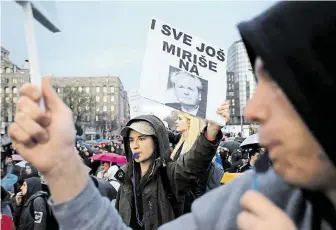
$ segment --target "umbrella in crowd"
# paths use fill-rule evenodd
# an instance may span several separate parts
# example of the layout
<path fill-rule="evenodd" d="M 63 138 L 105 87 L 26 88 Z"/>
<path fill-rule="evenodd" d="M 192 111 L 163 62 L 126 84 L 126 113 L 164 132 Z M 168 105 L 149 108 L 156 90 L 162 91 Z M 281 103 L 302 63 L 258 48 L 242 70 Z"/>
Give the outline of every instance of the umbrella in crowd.
<path fill-rule="evenodd" d="M 13 154 L 12 156 L 12 160 L 15 161 L 23 161 L 24 160 L 21 155 L 17 154 Z"/>
<path fill-rule="evenodd" d="M 239 148 L 240 144 L 239 142 L 235 141 L 225 141 L 220 144 L 221 147 L 229 149 L 231 151 L 232 151 Z"/>
<path fill-rule="evenodd" d="M 113 153 L 103 153 L 101 154 L 97 154 L 91 157 L 90 159 L 95 160 L 97 160 L 109 162 L 113 162 L 119 164 L 126 164 L 127 162 L 127 160 L 125 156 L 121 156 Z"/>
<path fill-rule="evenodd" d="M 259 138 L 258 134 L 254 134 L 250 136 L 245 139 L 240 145 L 240 147 L 245 148 L 251 147 L 255 145 L 259 145 Z"/>
<path fill-rule="evenodd" d="M 85 142 L 88 144 L 93 145 L 97 144 L 96 140 L 90 140 Z"/>
<path fill-rule="evenodd" d="M 16 165 L 24 168 L 26 164 L 27 162 L 28 164 L 28 162 L 24 160 L 22 161 L 18 162 L 20 163 L 14 164 Z"/>
<path fill-rule="evenodd" d="M 77 135 L 76 137 L 76 141 L 84 141 L 86 140 L 82 137 Z"/>

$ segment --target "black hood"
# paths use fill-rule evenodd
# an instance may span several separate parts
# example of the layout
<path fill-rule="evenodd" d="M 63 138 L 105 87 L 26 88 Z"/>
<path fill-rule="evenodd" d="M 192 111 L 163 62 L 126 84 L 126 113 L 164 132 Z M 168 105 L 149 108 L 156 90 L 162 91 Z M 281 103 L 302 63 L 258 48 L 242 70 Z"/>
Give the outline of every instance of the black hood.
<path fill-rule="evenodd" d="M 41 191 L 42 190 L 41 181 L 40 179 L 35 177 L 30 177 L 32 178 L 25 179 L 25 180 L 27 184 L 27 199 L 28 199 L 33 195 L 39 191 Z"/>
<path fill-rule="evenodd" d="M 155 135 L 157 139 L 158 149 L 160 158 L 166 162 L 168 162 L 170 158 L 170 148 L 169 144 L 168 133 L 164 124 L 159 118 L 153 115 L 142 115 L 130 120 L 126 125 L 126 126 L 130 126 L 133 122 L 140 121 L 146 121 L 150 123 L 153 127 L 155 131 Z M 124 142 L 125 154 L 127 158 L 128 162 L 132 162 L 132 152 L 131 152 L 128 138 L 124 138 Z"/>
<path fill-rule="evenodd" d="M 336 154 L 334 154 L 334 136 L 329 132 L 336 129 L 336 123 L 332 122 L 335 115 L 331 112 L 336 94 L 336 87 L 335 83 L 336 77 L 335 59 L 334 56 L 336 52 L 336 2 L 330 1 L 301 1 L 287 1 L 278 3 L 257 17 L 247 22 L 240 23 L 238 27 L 253 67 L 257 56 L 260 56 L 264 63 L 265 67 L 275 81 L 282 89 L 312 133 L 319 142 L 335 165 L 336 165 Z"/>

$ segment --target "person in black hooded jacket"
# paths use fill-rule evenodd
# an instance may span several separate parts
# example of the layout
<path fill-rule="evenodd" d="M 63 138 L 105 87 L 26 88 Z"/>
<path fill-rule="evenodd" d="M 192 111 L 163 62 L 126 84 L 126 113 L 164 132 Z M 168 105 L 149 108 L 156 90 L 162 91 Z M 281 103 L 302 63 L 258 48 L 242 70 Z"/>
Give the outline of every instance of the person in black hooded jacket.
<path fill-rule="evenodd" d="M 148 230 L 152 230 L 156 229 L 161 225 L 174 219 L 183 213 L 185 196 L 185 192 L 191 188 L 196 186 L 198 179 L 207 169 L 216 152 L 219 143 L 222 138 L 222 134 L 218 125 L 210 124 L 204 129 L 189 152 L 180 157 L 176 162 L 170 161 L 170 151 L 167 131 L 162 121 L 158 118 L 149 114 L 148 116 L 139 116 L 129 121 L 127 125 L 121 132 L 124 139 L 126 153 L 129 163 L 116 173 L 118 179 L 121 183 L 116 201 L 116 207 L 125 224 L 137 230 L 141 229 Z M 207 137 L 209 131 L 214 139 Z"/>
<path fill-rule="evenodd" d="M 47 211 L 48 209 L 47 204 L 43 198 L 39 196 L 39 192 L 42 190 L 40 178 L 32 177 L 27 179 L 26 179 L 21 188 L 21 192 L 16 195 L 16 210 L 14 215 L 15 225 L 17 226 L 17 230 L 47 230 L 47 218 L 48 214 Z"/>

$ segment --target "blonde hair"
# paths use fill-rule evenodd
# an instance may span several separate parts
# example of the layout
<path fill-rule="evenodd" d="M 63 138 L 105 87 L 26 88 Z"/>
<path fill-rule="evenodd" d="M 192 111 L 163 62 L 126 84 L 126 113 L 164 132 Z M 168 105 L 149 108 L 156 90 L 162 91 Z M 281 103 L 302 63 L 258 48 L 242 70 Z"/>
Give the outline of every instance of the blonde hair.
<path fill-rule="evenodd" d="M 178 115 L 184 117 L 188 119 L 189 123 L 188 136 L 182 135 L 179 141 L 175 147 L 171 155 L 171 159 L 173 159 L 180 148 L 183 144 L 183 148 L 180 154 L 182 155 L 189 151 L 204 128 L 205 127 L 205 123 L 203 119 L 196 117 L 194 117 L 188 114 L 183 112 L 179 112 Z"/>

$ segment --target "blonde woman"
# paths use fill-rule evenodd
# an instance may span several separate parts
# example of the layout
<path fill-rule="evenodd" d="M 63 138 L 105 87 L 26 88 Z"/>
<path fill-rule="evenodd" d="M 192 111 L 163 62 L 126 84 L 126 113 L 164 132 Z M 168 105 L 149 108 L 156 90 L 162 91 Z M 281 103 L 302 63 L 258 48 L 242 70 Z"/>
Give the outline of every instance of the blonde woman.
<path fill-rule="evenodd" d="M 191 148 L 195 142 L 197 138 L 204 129 L 206 127 L 206 123 L 204 119 L 197 117 L 192 116 L 186 113 L 179 111 L 177 119 L 175 123 L 178 134 L 172 132 L 168 132 L 169 134 L 169 140 L 171 144 L 175 145 L 174 149 L 171 155 L 171 159 L 174 161 L 178 159 L 180 155 L 187 153 Z M 228 122 L 230 118 L 229 104 L 230 103 L 226 102 L 221 105 L 217 111 L 218 114 L 225 114 L 222 116 L 226 118 L 226 122 Z"/>
<path fill-rule="evenodd" d="M 175 145 L 175 147 L 171 155 L 171 160 L 176 161 L 179 157 L 179 156 L 184 154 L 189 151 L 199 135 L 200 135 L 201 131 L 204 129 L 206 124 L 204 120 L 200 118 L 196 117 L 194 117 L 188 114 L 183 112 L 179 112 L 178 115 L 176 122 L 175 121 L 176 127 L 176 131 L 180 134 L 176 135 L 172 133 L 169 133 L 169 138 L 171 143 Z"/>
<path fill-rule="evenodd" d="M 177 161 L 179 157 L 183 155 L 188 153 L 201 133 L 206 127 L 206 123 L 202 118 L 195 117 L 183 112 L 178 112 L 178 116 L 176 122 L 176 131 L 180 134 L 176 134 L 172 132 L 168 131 L 169 139 L 171 144 L 175 145 L 174 149 L 170 157 L 172 161 Z M 197 185 L 196 185 L 188 191 L 186 191 L 186 195 L 184 204 L 184 208 L 183 212 L 187 213 L 191 211 L 191 205 L 193 201 L 206 193 L 208 181 L 212 176 L 213 171 L 211 169 L 211 163 L 208 169 L 198 180 Z M 230 119 L 229 104 L 224 102 L 218 110 L 217 113 L 222 114 L 225 118 L 227 122 Z"/>

